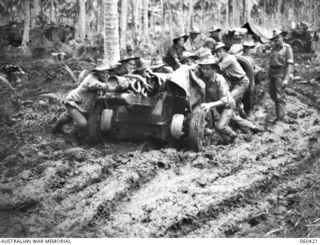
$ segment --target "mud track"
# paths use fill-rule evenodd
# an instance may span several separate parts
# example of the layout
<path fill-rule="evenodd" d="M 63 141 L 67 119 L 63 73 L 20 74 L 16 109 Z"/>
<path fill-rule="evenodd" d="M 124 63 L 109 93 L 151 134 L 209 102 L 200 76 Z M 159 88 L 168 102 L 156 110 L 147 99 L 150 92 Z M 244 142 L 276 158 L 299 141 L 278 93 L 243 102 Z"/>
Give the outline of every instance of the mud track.
<path fill-rule="evenodd" d="M 108 143 L 97 147 L 65 145 L 64 149 L 52 149 L 54 142 L 63 142 L 60 137 L 51 137 L 41 145 L 28 146 L 38 153 L 50 148 L 53 152 L 49 157 L 44 157 L 37 165 L 21 168 L 18 156 L 7 156 L 1 164 L 8 169 L 15 167 L 22 170 L 15 175 L 6 174 L 2 176 L 0 208 L 0 236 L 13 237 L 27 236 L 32 237 L 169 237 L 216 237 L 269 236 L 280 235 L 272 228 L 279 227 L 292 203 L 281 203 L 282 198 L 297 192 L 309 185 L 308 172 L 315 164 L 319 164 L 319 144 L 320 126 L 317 122 L 318 113 L 293 97 L 289 96 L 289 110 L 298 118 L 291 124 L 279 123 L 275 125 L 265 124 L 268 113 L 268 105 L 263 109 L 257 109 L 254 118 L 267 127 L 265 132 L 238 140 L 230 145 L 211 146 L 204 153 L 197 153 L 186 150 L 178 151 L 170 146 L 160 150 L 147 150 L 142 143 Z M 275 207 L 279 213 L 274 213 Z"/>

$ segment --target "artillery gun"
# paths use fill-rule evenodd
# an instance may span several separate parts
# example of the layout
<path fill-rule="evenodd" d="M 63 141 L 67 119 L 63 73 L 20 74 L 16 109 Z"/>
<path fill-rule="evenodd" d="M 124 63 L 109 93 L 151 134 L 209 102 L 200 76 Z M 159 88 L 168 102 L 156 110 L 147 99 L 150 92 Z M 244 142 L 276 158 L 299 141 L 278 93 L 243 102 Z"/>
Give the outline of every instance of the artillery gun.
<path fill-rule="evenodd" d="M 311 24 L 309 24 L 305 22 L 299 22 L 295 27 L 290 30 L 286 38 L 286 42 L 290 44 L 294 53 L 308 53 L 313 52 L 312 47 L 312 43 L 313 39 L 317 33 L 312 30 L 311 28 Z"/>
<path fill-rule="evenodd" d="M 179 141 L 187 142 L 190 148 L 196 151 L 202 151 L 207 146 L 211 144 L 214 125 L 213 116 L 211 111 L 207 112 L 200 107 L 200 103 L 204 102 L 205 87 L 203 81 L 194 75 L 194 71 L 190 66 L 184 65 L 171 74 L 151 73 L 148 79 L 138 75 L 112 76 L 107 80 L 108 86 L 108 91 L 98 96 L 88 118 L 88 133 L 91 140 L 96 141 L 100 141 L 104 138 L 135 139 L 144 139 L 149 137 L 172 143 Z M 245 104 L 245 108 L 252 108 L 251 92 L 249 98 Z M 253 71 L 251 67 L 242 62 L 247 68 L 245 69 L 252 77 Z"/>

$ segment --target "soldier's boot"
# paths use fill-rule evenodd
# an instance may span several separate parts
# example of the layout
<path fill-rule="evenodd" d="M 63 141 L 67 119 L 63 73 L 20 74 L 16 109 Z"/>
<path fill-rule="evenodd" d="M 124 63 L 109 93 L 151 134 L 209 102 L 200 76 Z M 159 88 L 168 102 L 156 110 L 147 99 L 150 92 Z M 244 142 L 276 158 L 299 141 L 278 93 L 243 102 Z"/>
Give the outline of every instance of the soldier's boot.
<path fill-rule="evenodd" d="M 74 118 L 73 116 L 73 127 L 71 131 L 71 136 L 75 139 L 80 143 L 84 141 L 87 135 L 87 120 L 85 116 L 81 114 L 77 114 Z"/>
<path fill-rule="evenodd" d="M 295 121 L 287 117 L 285 107 L 285 105 L 281 103 L 277 103 L 279 104 L 276 104 L 276 109 L 277 121 L 282 121 L 282 122 L 290 124 L 295 123 Z"/>
<path fill-rule="evenodd" d="M 286 117 L 285 109 L 285 105 L 284 105 L 280 103 L 278 105 L 278 113 L 277 115 L 278 119 L 284 121 L 284 120 Z"/>
<path fill-rule="evenodd" d="M 284 117 L 284 111 L 279 102 L 276 101 L 275 105 L 276 115 L 276 120 L 278 121 L 282 121 Z"/>
<path fill-rule="evenodd" d="M 254 134 L 265 131 L 263 129 L 259 127 L 254 125 L 255 126 L 250 127 L 250 129 L 253 133 Z"/>
<path fill-rule="evenodd" d="M 244 106 L 242 102 L 238 102 L 237 105 L 238 110 L 240 117 L 241 117 L 245 119 L 247 118 L 247 115 L 244 109 Z"/>
<path fill-rule="evenodd" d="M 236 138 L 237 140 L 238 136 L 239 135 L 235 134 L 230 135 L 220 134 L 221 139 L 219 140 L 218 140 L 217 144 L 220 145 L 227 145 L 233 143 L 235 140 Z"/>
<path fill-rule="evenodd" d="M 230 144 L 234 142 L 237 137 L 238 139 L 238 136 L 232 129 L 228 127 L 225 131 L 224 134 L 225 132 L 224 136 L 225 142 L 226 144 Z"/>
<path fill-rule="evenodd" d="M 72 118 L 67 114 L 66 113 L 62 115 L 58 120 L 54 127 L 52 128 L 51 133 L 54 134 L 62 134 L 63 132 L 63 126 L 72 122 Z"/>

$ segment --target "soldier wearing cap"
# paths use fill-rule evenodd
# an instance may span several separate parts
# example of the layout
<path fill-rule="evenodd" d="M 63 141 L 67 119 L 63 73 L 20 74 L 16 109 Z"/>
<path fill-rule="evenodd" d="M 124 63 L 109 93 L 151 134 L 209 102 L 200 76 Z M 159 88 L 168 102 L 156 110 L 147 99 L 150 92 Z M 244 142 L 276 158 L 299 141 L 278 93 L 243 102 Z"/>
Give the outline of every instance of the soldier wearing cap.
<path fill-rule="evenodd" d="M 187 50 L 191 52 L 195 52 L 201 48 L 200 35 L 201 33 L 199 28 L 197 27 L 193 27 L 190 31 L 188 40 L 185 45 Z"/>
<path fill-rule="evenodd" d="M 148 64 L 148 63 L 144 58 L 140 58 L 137 63 L 137 66 L 133 73 L 133 74 L 142 75 L 140 76 L 147 78 L 145 77 L 149 77 L 149 74 L 148 74 L 150 70 Z"/>
<path fill-rule="evenodd" d="M 204 59 L 209 57 L 212 56 L 212 51 L 214 48 L 216 44 L 216 41 L 214 39 L 210 38 L 206 38 L 203 45 L 196 53 L 200 58 L 200 59 Z"/>
<path fill-rule="evenodd" d="M 207 111 L 212 110 L 216 113 L 220 113 L 220 117 L 215 125 L 217 131 L 223 136 L 229 137 L 228 141 L 229 140 L 234 140 L 237 136 L 234 130 L 229 127 L 229 122 L 232 121 L 236 123 L 240 128 L 247 128 L 251 129 L 254 133 L 259 132 L 259 129 L 250 122 L 242 118 L 235 113 L 235 101 L 232 97 L 227 83 L 223 76 L 217 73 L 219 69 L 218 59 L 212 56 L 198 63 L 202 72 L 203 79 L 206 85 L 205 88 L 205 101 L 207 102 L 200 105 Z"/>
<path fill-rule="evenodd" d="M 224 43 L 220 42 L 218 42 L 215 47 L 214 51 L 215 51 L 217 56 L 219 59 L 219 66 L 222 72 L 224 77 L 230 82 L 231 88 L 231 94 L 235 101 L 240 101 L 245 93 L 249 86 L 250 82 L 245 72 L 241 66 L 233 55 L 227 53 L 228 49 Z"/>
<path fill-rule="evenodd" d="M 126 74 L 131 74 L 135 70 L 137 66 L 137 61 L 141 58 L 137 56 L 126 56 L 119 61 L 120 65 L 120 66 L 116 73 L 117 75 L 122 76 Z"/>
<path fill-rule="evenodd" d="M 217 42 L 222 42 L 222 40 L 220 36 L 221 29 L 218 27 L 214 25 L 213 25 L 211 29 L 207 32 L 209 32 L 209 37 L 213 39 Z"/>
<path fill-rule="evenodd" d="M 164 58 L 164 62 L 170 66 L 175 70 L 179 68 L 181 65 L 182 53 L 187 50 L 186 49 L 184 45 L 185 43 L 188 39 L 188 35 L 182 34 L 178 34 L 173 40 L 173 44 L 169 49 L 165 57 Z"/>
<path fill-rule="evenodd" d="M 151 62 L 150 69 L 153 71 L 151 72 L 162 73 L 172 73 L 173 71 L 173 69 L 169 66 L 165 65 L 162 60 L 162 58 L 157 56 L 158 57 L 154 57 Z"/>
<path fill-rule="evenodd" d="M 252 57 L 251 56 L 251 51 L 255 46 L 254 42 L 252 41 L 244 41 L 242 45 L 243 45 L 243 56 L 247 57 L 250 61 L 254 63 L 254 61 Z"/>
<path fill-rule="evenodd" d="M 285 109 L 286 101 L 285 96 L 285 92 L 284 88 L 287 86 L 293 67 L 293 54 L 292 49 L 290 45 L 284 42 L 284 37 L 286 34 L 286 32 L 278 30 L 275 30 L 271 39 L 274 43 L 274 47 L 271 53 L 270 62 L 269 78 L 270 80 L 270 94 L 275 103 L 277 120 L 286 120 L 285 116 L 286 114 Z"/>
<path fill-rule="evenodd" d="M 64 125 L 69 124 L 73 122 L 73 126 L 72 133 L 75 136 L 82 136 L 86 133 L 87 129 L 87 115 L 93 104 L 97 95 L 97 92 L 107 90 L 107 85 L 105 81 L 105 73 L 108 72 L 108 73 L 112 72 L 117 68 L 117 64 L 113 65 L 109 65 L 102 63 L 95 68 L 83 79 L 78 87 L 69 92 L 63 102 L 66 108 L 66 112 L 62 114 L 53 128 L 52 130 L 52 134 L 63 133 L 62 129 Z"/>
<path fill-rule="evenodd" d="M 143 58 L 140 58 L 137 63 L 138 63 L 137 66 L 136 70 L 132 73 L 135 75 L 138 75 L 142 77 L 147 81 L 149 82 L 153 73 L 149 66 L 148 62 Z"/>
<path fill-rule="evenodd" d="M 200 59 L 199 58 L 196 54 L 191 52 L 186 51 L 184 52 L 183 52 L 182 56 L 181 63 L 184 64 L 191 66 L 197 65 L 196 64 L 196 60 Z"/>
<path fill-rule="evenodd" d="M 132 44 L 127 44 L 126 49 L 126 53 L 128 57 L 130 57 L 134 55 L 134 48 Z"/>

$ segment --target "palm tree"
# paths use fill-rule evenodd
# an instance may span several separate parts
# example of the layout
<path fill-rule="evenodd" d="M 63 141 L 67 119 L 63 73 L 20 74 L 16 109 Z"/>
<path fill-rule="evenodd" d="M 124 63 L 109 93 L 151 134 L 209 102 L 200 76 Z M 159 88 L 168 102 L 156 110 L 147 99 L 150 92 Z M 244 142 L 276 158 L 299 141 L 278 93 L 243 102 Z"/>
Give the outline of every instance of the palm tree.
<path fill-rule="evenodd" d="M 149 16 L 148 18 L 149 8 L 149 0 L 144 0 L 143 5 L 143 36 L 146 42 L 149 42 L 149 22 L 148 20 Z"/>
<path fill-rule="evenodd" d="M 25 0 L 24 13 L 24 18 L 25 16 L 24 23 L 24 29 L 23 34 L 21 47 L 25 47 L 29 41 L 30 27 L 30 20 L 31 16 L 30 9 L 30 0 Z"/>
<path fill-rule="evenodd" d="M 37 17 L 41 11 L 41 1 L 39 0 L 33 0 L 33 4 L 32 15 L 31 27 L 34 27 L 35 26 L 35 22 L 37 18 Z"/>
<path fill-rule="evenodd" d="M 109 64 L 117 62 L 120 58 L 119 35 L 118 11 L 118 7 L 117 6 L 118 0 L 104 0 L 104 7 L 103 5 L 104 11 L 104 61 Z"/>
<path fill-rule="evenodd" d="M 128 0 L 121 0 L 121 9 L 120 26 L 120 33 L 121 38 L 120 43 L 121 43 L 121 47 L 125 47 L 126 43 L 126 36 L 127 28 L 127 24 L 128 16 L 127 18 L 128 12 Z"/>
<path fill-rule="evenodd" d="M 79 6 L 78 24 L 77 33 L 77 37 L 82 41 L 86 40 L 85 39 L 86 27 L 86 7 L 85 9 L 86 0 L 78 0 Z"/>

